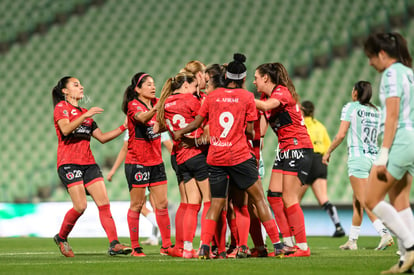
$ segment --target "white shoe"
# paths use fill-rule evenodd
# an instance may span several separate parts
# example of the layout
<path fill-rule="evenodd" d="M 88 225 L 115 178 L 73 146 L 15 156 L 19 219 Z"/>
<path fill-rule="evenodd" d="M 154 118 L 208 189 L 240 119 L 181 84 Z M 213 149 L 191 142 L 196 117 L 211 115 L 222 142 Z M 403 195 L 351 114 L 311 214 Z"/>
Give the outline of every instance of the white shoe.
<path fill-rule="evenodd" d="M 356 240 L 349 240 L 344 244 L 339 247 L 339 248 L 343 250 L 357 250 L 358 248 L 357 249 L 357 244 Z"/>
<path fill-rule="evenodd" d="M 159 242 L 157 238 L 151 237 L 146 240 L 142 242 L 141 243 L 141 244 L 146 245 L 150 245 L 154 246 L 159 245 Z"/>
<path fill-rule="evenodd" d="M 376 250 L 384 250 L 388 247 L 394 244 L 394 241 L 391 235 L 391 234 L 388 233 L 382 236 L 379 244 L 377 248 L 374 249 Z"/>

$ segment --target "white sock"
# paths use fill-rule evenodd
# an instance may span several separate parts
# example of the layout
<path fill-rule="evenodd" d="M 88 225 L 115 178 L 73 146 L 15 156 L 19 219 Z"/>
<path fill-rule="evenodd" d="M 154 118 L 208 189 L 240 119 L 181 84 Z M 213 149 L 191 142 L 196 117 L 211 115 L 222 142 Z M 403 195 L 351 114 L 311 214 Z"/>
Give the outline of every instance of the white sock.
<path fill-rule="evenodd" d="M 308 248 L 308 244 L 306 243 L 299 243 L 295 244 L 299 247 L 299 249 L 303 250 L 307 250 Z"/>
<path fill-rule="evenodd" d="M 193 247 L 192 242 L 186 241 L 184 241 L 184 250 L 188 251 L 192 251 L 193 249 Z"/>
<path fill-rule="evenodd" d="M 373 209 L 373 213 L 383 221 L 384 225 L 390 229 L 398 238 L 402 240 L 405 248 L 411 248 L 414 244 L 414 237 L 396 210 L 388 203 L 384 201 L 380 201 Z"/>
<path fill-rule="evenodd" d="M 358 240 L 360 232 L 360 228 L 362 227 L 358 226 L 351 225 L 350 231 L 349 234 L 349 240 L 355 241 Z"/>
<path fill-rule="evenodd" d="M 283 238 L 283 241 L 285 245 L 292 247 L 295 245 L 293 239 L 293 237 L 291 236 L 289 237 L 287 237 Z"/>
<path fill-rule="evenodd" d="M 403 221 L 407 226 L 412 233 L 414 230 L 414 217 L 412 211 L 410 207 L 398 212 L 399 215 Z M 398 237 L 397 241 L 399 250 L 401 254 L 400 256 L 400 260 L 403 261 L 405 260 L 405 256 L 406 250 L 402 243 L 402 242 Z"/>
<path fill-rule="evenodd" d="M 373 223 L 373 225 L 375 229 L 382 238 L 385 234 L 387 234 L 388 233 L 389 235 L 389 231 L 388 230 L 381 221 L 380 219 L 376 219 Z"/>

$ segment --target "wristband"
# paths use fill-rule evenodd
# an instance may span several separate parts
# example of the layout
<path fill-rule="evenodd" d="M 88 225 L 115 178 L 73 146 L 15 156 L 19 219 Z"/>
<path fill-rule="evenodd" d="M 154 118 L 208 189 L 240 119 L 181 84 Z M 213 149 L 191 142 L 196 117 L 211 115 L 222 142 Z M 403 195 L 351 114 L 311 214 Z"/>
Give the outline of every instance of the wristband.
<path fill-rule="evenodd" d="M 119 128 L 119 131 L 120 129 L 122 133 L 123 132 L 126 130 L 126 127 L 123 125 L 122 124 Z"/>
<path fill-rule="evenodd" d="M 374 163 L 377 166 L 384 166 L 386 165 L 388 161 L 388 157 L 389 149 L 382 146 L 378 154 L 377 158 Z"/>

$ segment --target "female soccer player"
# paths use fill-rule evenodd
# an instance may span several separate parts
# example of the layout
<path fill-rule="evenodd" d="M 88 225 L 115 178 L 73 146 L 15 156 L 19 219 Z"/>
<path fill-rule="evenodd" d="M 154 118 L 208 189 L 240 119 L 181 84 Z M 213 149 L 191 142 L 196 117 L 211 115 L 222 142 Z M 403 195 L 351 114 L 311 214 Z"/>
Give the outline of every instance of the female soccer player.
<path fill-rule="evenodd" d="M 206 157 L 202 150 L 196 146 L 187 148 L 179 142 L 175 142 L 173 148 L 178 166 L 178 173 L 180 173 L 183 179 L 183 183 L 187 205 L 183 220 L 184 225 L 183 232 L 184 247 L 183 254 L 183 258 L 193 258 L 193 247 L 192 243 L 194 238 L 197 225 L 197 219 L 198 213 L 201 207 L 201 200 L 210 201 L 210 194 L 209 190 L 204 194 L 200 192 L 200 186 L 208 187 L 208 167 L 206 163 Z M 166 128 L 171 132 L 181 129 L 193 121 L 200 107 L 200 101 L 194 94 L 197 92 L 198 82 L 194 74 L 182 72 L 167 80 L 162 90 L 159 105 L 157 120 L 161 129 Z M 195 132 L 190 134 L 191 138 L 198 138 L 202 133 L 203 129 L 197 129 Z"/>
<path fill-rule="evenodd" d="M 285 68 L 281 63 L 266 63 L 257 67 L 254 82 L 259 92 L 263 93 L 265 100 L 256 100 L 256 107 L 265 113 L 266 119 L 277 136 L 279 143 L 270 181 L 268 195 L 268 199 L 276 218 L 276 220 L 284 238 L 284 242 L 289 246 L 293 246 L 290 229 L 291 227 L 299 249 L 290 256 L 301 257 L 305 257 L 310 256 L 310 250 L 307 243 L 305 228 L 304 215 L 299 203 L 299 194 L 303 184 L 305 183 L 311 167 L 313 147 L 306 128 L 303 122 L 303 118 L 298 103 L 298 96 Z"/>
<path fill-rule="evenodd" d="M 351 94 L 353 102 L 347 104 L 343 107 L 341 117 L 341 123 L 338 132 L 329 148 L 323 157 L 323 163 L 328 164 L 331 154 L 343 140 L 348 133 L 347 141 L 348 145 L 348 173 L 353 191 L 353 214 L 352 223 L 348 241 L 339 247 L 344 250 L 357 250 L 357 240 L 359 236 L 360 228 L 362 221 L 364 208 L 374 227 L 381 237 L 377 250 L 382 250 L 393 244 L 393 239 L 389 232 L 382 223 L 370 210 L 365 208 L 365 195 L 369 172 L 375 159 L 378 150 L 377 143 L 377 139 L 379 127 L 380 113 L 378 109 L 370 101 L 372 93 L 371 83 L 364 81 L 359 81 L 354 86 Z"/>
<path fill-rule="evenodd" d="M 364 51 L 369 60 L 369 64 L 382 74 L 380 86 L 380 98 L 382 110 L 381 123 L 383 135 L 382 146 L 370 174 L 367 189 L 366 204 L 398 238 L 401 255 L 400 261 L 384 273 L 403 273 L 411 270 L 414 263 L 414 222 L 413 213 L 410 207 L 409 197 L 414 171 L 414 79 L 412 67 L 412 58 L 408 50 L 406 39 L 398 33 L 379 33 L 370 35 L 364 45 Z M 388 192 L 391 205 L 383 200 Z"/>
<path fill-rule="evenodd" d="M 59 233 L 55 235 L 54 240 L 59 247 L 61 253 L 67 257 L 74 257 L 74 254 L 67 241 L 68 236 L 78 219 L 86 209 L 87 205 L 87 194 L 91 195 L 99 210 L 99 215 L 101 223 L 111 244 L 108 251 L 109 255 L 126 254 L 131 253 L 132 249 L 119 243 L 116 229 L 110 209 L 110 203 L 107 194 L 101 171 L 95 161 L 90 148 L 90 140 L 92 136 L 102 143 L 107 142 L 117 137 L 126 129 L 124 124 L 114 130 L 104 133 L 103 134 L 92 117 L 96 114 L 101 114 L 104 110 L 98 107 L 93 107 L 88 110 L 79 106 L 79 103 L 84 96 L 83 87 L 78 79 L 70 76 L 66 76 L 59 80 L 58 84 L 54 87 L 52 93 L 54 107 L 54 122 L 58 139 L 57 164 L 57 168 L 59 177 L 67 189 L 73 203 L 73 207 L 66 213 Z"/>
<path fill-rule="evenodd" d="M 145 193 L 147 186 L 154 201 L 156 219 L 160 231 L 162 242 L 162 246 L 160 250 L 160 255 L 169 255 L 171 250 L 170 227 L 170 220 L 168 210 L 167 187 L 167 180 L 161 152 L 161 139 L 159 133 L 155 133 L 153 128 L 156 123 L 157 98 L 155 96 L 155 86 L 153 78 L 145 73 L 141 72 L 134 75 L 129 86 L 125 90 L 122 108 L 123 112 L 127 115 L 129 135 L 128 148 L 131 158 L 125 161 L 125 172 L 129 187 L 131 200 L 127 218 L 130 233 L 131 245 L 133 248 L 132 256 L 145 256 L 138 242 L 139 236 L 139 218 L 142 207 L 146 200 Z"/>
<path fill-rule="evenodd" d="M 345 233 L 340 223 L 340 222 L 336 207 L 329 201 L 327 194 L 327 176 L 328 170 L 326 164 L 322 163 L 322 157 L 326 152 L 331 143 L 331 141 L 327 131 L 324 125 L 316 119 L 314 117 L 314 104 L 310 101 L 303 101 L 301 105 L 301 109 L 304 117 L 304 121 L 314 147 L 314 151 L 312 155 L 312 168 L 305 185 L 302 188 L 300 195 L 299 194 L 301 200 L 310 185 L 312 190 L 320 205 L 329 215 L 335 227 L 335 231 L 332 237 L 341 237 L 345 235 Z"/>
<path fill-rule="evenodd" d="M 154 212 L 147 207 L 144 203 L 140 213 L 153 225 L 152 231 L 152 235 L 145 241 L 140 244 L 155 245 L 159 245 L 158 235 L 159 231 Z M 126 130 L 124 136 L 124 142 L 122 147 L 119 152 L 115 161 L 107 176 L 108 181 L 112 181 L 113 176 L 121 164 L 127 159 L 131 157 L 128 153 L 128 146 L 129 132 L 130 131 Z M 161 140 L 162 144 L 166 147 L 170 153 L 172 149 L 172 142 L 167 132 L 163 132 L 161 135 Z M 152 197 L 148 196 L 151 205 L 154 210 L 154 205 Z"/>
<path fill-rule="evenodd" d="M 245 134 L 254 137 L 253 122 L 257 117 L 253 94 L 241 88 L 246 78 L 245 56 L 241 54 L 235 54 L 234 59 L 228 66 L 226 74 L 225 88 L 219 88 L 209 94 L 204 101 L 198 115 L 188 126 L 174 133 L 174 139 L 180 139 L 185 134 L 193 131 L 199 127 L 206 118 L 209 122 L 210 134 L 210 144 L 207 158 L 207 162 L 210 166 L 209 171 L 209 177 L 212 199 L 211 206 L 206 216 L 204 233 L 201 237 L 202 246 L 199 251 L 199 258 L 204 259 L 209 258 L 211 240 L 215 232 L 218 219 L 226 204 L 228 194 L 229 182 L 241 190 L 245 190 L 252 197 L 262 222 L 274 246 L 276 256 L 281 256 L 287 251 L 279 239 L 276 224 L 266 203 L 256 166 L 256 160 L 251 153 Z M 238 257 L 247 257 L 247 243 L 239 247 Z"/>

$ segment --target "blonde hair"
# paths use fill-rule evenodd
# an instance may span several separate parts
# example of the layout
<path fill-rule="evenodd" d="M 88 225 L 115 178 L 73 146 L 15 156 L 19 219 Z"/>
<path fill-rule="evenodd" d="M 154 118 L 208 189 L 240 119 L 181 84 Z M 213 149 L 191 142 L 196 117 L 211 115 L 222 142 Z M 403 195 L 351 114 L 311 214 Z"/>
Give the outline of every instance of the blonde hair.
<path fill-rule="evenodd" d="M 185 65 L 185 67 L 180 70 L 180 72 L 184 72 L 191 73 L 195 75 L 199 72 L 204 72 L 206 68 L 206 65 L 201 62 L 197 60 L 193 60 L 189 62 Z"/>
<path fill-rule="evenodd" d="M 157 116 L 157 122 L 159 123 L 160 129 L 164 129 L 166 127 L 165 120 L 165 102 L 168 97 L 176 90 L 180 88 L 183 84 L 185 82 L 191 83 L 196 80 L 194 74 L 187 72 L 180 72 L 175 76 L 167 79 L 161 91 L 161 93 L 159 101 L 157 105 L 158 105 Z"/>

